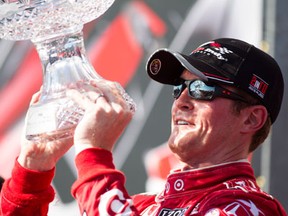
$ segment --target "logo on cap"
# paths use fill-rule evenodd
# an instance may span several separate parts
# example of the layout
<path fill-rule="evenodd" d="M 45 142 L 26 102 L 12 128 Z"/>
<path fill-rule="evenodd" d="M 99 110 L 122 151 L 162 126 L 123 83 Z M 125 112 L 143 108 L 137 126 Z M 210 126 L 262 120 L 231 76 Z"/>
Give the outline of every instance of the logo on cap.
<path fill-rule="evenodd" d="M 151 73 L 151 74 L 156 75 L 157 75 L 161 68 L 161 61 L 158 59 L 154 59 L 150 64 L 149 69 Z"/>
<path fill-rule="evenodd" d="M 259 97 L 264 98 L 266 92 L 268 88 L 268 83 L 267 83 L 259 77 L 254 74 L 253 75 L 249 85 L 249 89 L 256 93 Z"/>
<path fill-rule="evenodd" d="M 200 53 L 204 54 L 208 56 L 212 55 L 216 57 L 217 59 L 225 61 L 227 61 L 229 60 L 225 57 L 223 57 L 227 54 L 230 54 L 234 52 L 225 47 L 221 47 L 223 46 L 219 43 L 212 41 L 209 42 L 203 44 L 192 52 L 192 54 L 199 53 Z"/>

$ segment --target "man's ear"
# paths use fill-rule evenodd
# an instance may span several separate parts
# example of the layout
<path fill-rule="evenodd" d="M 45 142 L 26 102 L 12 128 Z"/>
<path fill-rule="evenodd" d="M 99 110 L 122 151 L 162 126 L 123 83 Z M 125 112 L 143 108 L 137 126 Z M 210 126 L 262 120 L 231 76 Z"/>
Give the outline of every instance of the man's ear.
<path fill-rule="evenodd" d="M 242 110 L 244 119 L 243 132 L 253 132 L 259 130 L 265 123 L 268 117 L 268 112 L 266 108 L 262 105 L 252 105 L 254 106 L 250 106 Z"/>

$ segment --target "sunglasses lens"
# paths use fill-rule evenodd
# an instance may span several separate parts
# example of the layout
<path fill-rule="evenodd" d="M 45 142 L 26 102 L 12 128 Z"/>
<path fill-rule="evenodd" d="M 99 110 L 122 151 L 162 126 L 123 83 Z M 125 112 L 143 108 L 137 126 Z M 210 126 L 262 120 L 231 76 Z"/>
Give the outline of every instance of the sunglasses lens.
<path fill-rule="evenodd" d="M 201 80 L 195 80 L 191 81 L 186 81 L 185 84 L 177 85 L 179 86 L 174 86 L 173 91 L 173 96 L 175 99 L 179 98 L 184 89 L 188 86 L 189 96 L 195 99 L 202 100 L 212 100 L 215 92 L 215 88 L 216 87 L 207 85 L 206 83 Z"/>
<path fill-rule="evenodd" d="M 181 94 L 184 88 L 183 85 L 185 84 L 180 84 L 182 85 L 174 86 L 173 91 L 173 96 L 174 98 L 178 98 Z"/>
<path fill-rule="evenodd" d="M 209 86 L 202 81 L 200 80 L 196 80 L 192 82 L 191 82 L 189 86 L 189 93 L 192 98 L 202 100 L 212 100 L 215 91 L 215 87 L 211 86 Z"/>
<path fill-rule="evenodd" d="M 173 92 L 173 96 L 175 99 L 179 98 L 181 94 L 187 86 L 188 88 L 188 94 L 191 98 L 199 100 L 212 100 L 216 97 L 222 97 L 227 98 L 233 100 L 239 100 L 248 103 L 246 99 L 243 97 L 229 90 L 217 85 L 212 85 L 201 80 L 185 80 L 183 84 L 176 86 L 174 86 Z"/>

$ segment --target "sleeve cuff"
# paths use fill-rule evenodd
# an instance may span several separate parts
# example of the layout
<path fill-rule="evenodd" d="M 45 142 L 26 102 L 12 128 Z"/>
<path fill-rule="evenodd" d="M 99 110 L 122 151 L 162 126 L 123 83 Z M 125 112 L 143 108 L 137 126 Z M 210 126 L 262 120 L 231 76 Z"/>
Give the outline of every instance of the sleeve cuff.
<path fill-rule="evenodd" d="M 107 150 L 99 148 L 90 148 L 81 152 L 76 156 L 75 161 L 79 176 L 77 181 L 73 185 L 71 191 L 72 195 L 76 198 L 76 193 L 79 187 L 84 184 L 94 180 L 98 178 L 103 178 L 103 176 L 115 176 L 110 178 L 112 179 L 115 178 L 119 180 L 124 184 L 125 180 L 123 173 L 115 169 L 113 162 L 113 158 L 111 152 Z"/>
<path fill-rule="evenodd" d="M 25 168 L 20 165 L 16 159 L 16 161 L 14 167 L 12 171 L 12 177 L 10 183 L 11 188 L 12 188 L 17 192 L 26 194 L 27 193 L 35 193 L 46 190 L 49 188 L 55 173 L 55 168 L 52 169 L 48 171 L 43 172 L 31 170 Z"/>
<path fill-rule="evenodd" d="M 106 170 L 115 169 L 115 167 L 113 163 L 113 159 L 112 154 L 110 151 L 100 148 L 91 148 L 83 151 L 78 154 L 75 159 L 76 166 L 78 171 L 78 175 L 81 177 L 86 176 L 90 169 L 91 170 L 96 170 L 94 169 L 101 170 Z"/>

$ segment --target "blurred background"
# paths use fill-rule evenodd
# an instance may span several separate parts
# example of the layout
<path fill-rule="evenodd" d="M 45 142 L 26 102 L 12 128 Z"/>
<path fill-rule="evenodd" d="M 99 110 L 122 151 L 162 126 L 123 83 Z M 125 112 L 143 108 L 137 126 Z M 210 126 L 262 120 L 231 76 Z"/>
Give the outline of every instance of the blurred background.
<path fill-rule="evenodd" d="M 264 190 L 270 193 L 278 199 L 288 212 L 288 173 L 287 169 L 288 161 L 288 118 L 287 113 L 288 103 L 287 99 L 288 87 L 288 39 L 288 16 L 287 12 L 288 4 L 287 0 L 217 0 L 180 0 L 116 0 L 110 9 L 102 16 L 96 20 L 84 26 L 85 45 L 87 53 L 92 64 L 98 73 L 107 79 L 121 83 L 137 104 L 138 109 L 133 120 L 117 143 L 114 152 L 114 160 L 116 167 L 124 172 L 126 176 L 126 187 L 131 195 L 146 191 L 156 191 L 161 187 L 169 169 L 178 165 L 167 149 L 165 144 L 170 132 L 170 108 L 173 100 L 171 94 L 171 87 L 161 85 L 149 79 L 145 71 L 146 60 L 152 52 L 159 48 L 165 47 L 188 54 L 199 45 L 204 42 L 220 37 L 232 37 L 241 39 L 251 43 L 275 57 L 282 70 L 286 84 L 283 105 L 279 116 L 273 127 L 271 136 L 253 155 L 251 160 L 259 183 Z M 0 175 L 5 178 L 9 178 L 15 159 L 19 152 L 19 142 L 23 127 L 24 119 L 32 94 L 38 90 L 42 82 L 42 72 L 40 61 L 33 45 L 30 41 L 16 41 L 0 40 Z M 77 176 L 74 166 L 74 153 L 72 148 L 58 164 L 55 178 L 53 184 L 57 192 L 57 199 L 51 205 L 49 215 L 58 216 L 65 214 L 79 216 L 77 205 L 70 194 L 70 189 Z"/>

